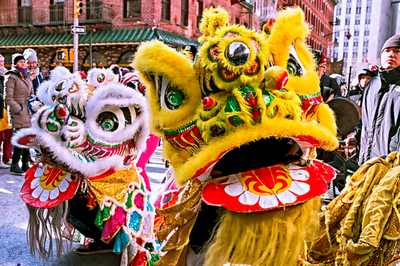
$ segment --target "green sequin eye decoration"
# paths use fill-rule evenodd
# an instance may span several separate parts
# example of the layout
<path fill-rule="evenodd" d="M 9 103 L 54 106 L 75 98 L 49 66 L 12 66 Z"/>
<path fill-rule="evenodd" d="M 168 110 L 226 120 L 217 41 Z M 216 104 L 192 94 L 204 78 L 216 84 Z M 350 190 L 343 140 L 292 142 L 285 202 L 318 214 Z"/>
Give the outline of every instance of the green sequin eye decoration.
<path fill-rule="evenodd" d="M 173 110 L 177 109 L 178 107 L 182 105 L 184 99 L 184 95 L 183 92 L 175 88 L 168 88 L 165 95 L 165 103 L 168 109 Z"/>
<path fill-rule="evenodd" d="M 304 74 L 301 65 L 300 65 L 292 54 L 290 54 L 289 59 L 287 65 L 287 69 L 289 74 L 291 75 L 300 76 Z"/>
<path fill-rule="evenodd" d="M 108 112 L 104 112 L 100 113 L 96 120 L 96 121 L 101 128 L 105 131 L 111 132 L 116 130 L 117 129 L 119 125 L 117 116 L 114 113 L 107 111 Z"/>

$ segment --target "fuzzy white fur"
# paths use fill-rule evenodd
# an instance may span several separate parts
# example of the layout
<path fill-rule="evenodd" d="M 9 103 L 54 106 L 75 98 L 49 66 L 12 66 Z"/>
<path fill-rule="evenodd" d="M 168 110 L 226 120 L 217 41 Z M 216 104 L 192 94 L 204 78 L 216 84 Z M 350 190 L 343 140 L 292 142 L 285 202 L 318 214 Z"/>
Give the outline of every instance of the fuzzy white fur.
<path fill-rule="evenodd" d="M 103 140 L 107 139 L 107 142 L 111 144 L 121 143 L 131 138 L 137 134 L 138 130 L 141 130 L 136 140 L 137 149 L 140 151 L 144 149 L 146 144 L 146 139 L 149 133 L 148 122 L 148 113 L 146 99 L 138 92 L 130 88 L 117 83 L 113 83 L 97 88 L 90 98 L 86 106 L 86 113 L 87 117 L 86 122 L 86 127 L 89 133 L 94 139 Z M 106 133 L 109 136 L 105 136 L 96 123 L 96 117 L 105 107 L 110 106 L 127 107 L 133 105 L 135 105 L 139 107 L 141 111 L 132 124 L 128 126 L 122 131 L 118 132 L 118 134 Z"/>
<path fill-rule="evenodd" d="M 105 85 L 110 83 L 114 83 L 118 82 L 119 78 L 119 76 L 114 74 L 111 69 L 107 69 L 101 68 L 103 69 L 98 68 L 94 68 L 88 71 L 87 79 L 88 85 L 93 86 L 96 88 L 100 86 Z M 97 79 L 100 74 L 103 74 L 105 78 L 103 82 L 99 82 L 98 79 Z"/>
<path fill-rule="evenodd" d="M 116 155 L 109 157 L 100 159 L 93 162 L 86 162 L 81 160 L 77 157 L 75 157 L 73 152 L 69 149 L 64 146 L 64 143 L 48 133 L 44 130 L 37 128 L 31 128 L 27 129 L 23 129 L 17 132 L 13 137 L 12 141 L 14 145 L 24 148 L 28 148 L 26 146 L 20 145 L 17 142 L 18 139 L 24 136 L 29 135 L 35 135 L 36 137 L 35 142 L 47 148 L 52 151 L 57 160 L 63 163 L 72 169 L 82 174 L 87 177 L 95 176 L 100 174 L 106 171 L 111 168 L 119 169 L 127 167 L 123 163 L 124 158 L 122 156 Z"/>
<path fill-rule="evenodd" d="M 52 84 L 52 82 L 48 80 L 41 83 L 37 90 L 37 96 L 40 101 L 44 104 L 47 105 L 51 105 L 53 102 L 49 93 L 50 87 Z"/>
<path fill-rule="evenodd" d="M 110 84 L 98 87 L 89 98 L 86 105 L 86 123 L 84 126 L 84 130 L 81 134 L 88 134 L 96 140 L 102 142 L 106 142 L 98 127 L 96 120 L 97 115 L 106 107 L 110 106 L 127 107 L 134 105 L 140 108 L 140 113 L 133 122 L 132 125 L 128 126 L 121 132 L 117 132 L 118 134 L 107 132 L 107 140 L 111 140 L 117 144 L 136 137 L 136 148 L 135 153 L 137 154 L 145 148 L 147 136 L 149 132 L 148 125 L 148 113 L 146 99 L 138 92 L 119 83 L 110 83 Z M 35 135 L 33 142 L 28 144 L 29 147 L 41 146 L 48 148 L 59 161 L 67 165 L 72 169 L 88 177 L 100 174 L 105 171 L 111 168 L 122 168 L 126 167 L 123 162 L 124 156 L 116 155 L 105 158 L 99 159 L 93 162 L 83 161 L 79 157 L 78 152 L 73 149 L 67 147 L 65 142 L 61 141 L 60 136 L 60 132 L 51 133 L 46 130 L 45 122 L 52 111 L 51 105 L 44 106 L 32 117 L 32 127 L 28 129 L 21 129 L 13 138 L 13 144 L 25 148 L 27 147 L 18 144 L 18 139 L 28 135 Z M 82 99 L 77 95 L 76 100 L 80 103 Z"/>

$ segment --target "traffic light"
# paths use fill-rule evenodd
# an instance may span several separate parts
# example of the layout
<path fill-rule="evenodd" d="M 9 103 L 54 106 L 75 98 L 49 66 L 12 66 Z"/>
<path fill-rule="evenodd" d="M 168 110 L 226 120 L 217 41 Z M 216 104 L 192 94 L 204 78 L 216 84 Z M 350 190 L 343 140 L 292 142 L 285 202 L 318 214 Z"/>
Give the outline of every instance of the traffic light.
<path fill-rule="evenodd" d="M 76 0 L 75 3 L 75 13 L 78 18 L 82 13 L 83 11 L 83 5 L 82 0 Z"/>

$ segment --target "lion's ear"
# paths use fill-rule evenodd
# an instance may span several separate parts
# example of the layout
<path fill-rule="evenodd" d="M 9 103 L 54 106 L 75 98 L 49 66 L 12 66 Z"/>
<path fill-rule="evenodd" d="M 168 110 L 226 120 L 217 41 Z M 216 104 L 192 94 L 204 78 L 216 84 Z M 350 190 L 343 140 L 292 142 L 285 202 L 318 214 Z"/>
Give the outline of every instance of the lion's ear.
<path fill-rule="evenodd" d="M 280 12 L 276 20 L 273 24 L 271 28 L 271 33 L 269 39 L 269 46 L 270 50 L 274 57 L 274 64 L 285 68 L 291 48 L 295 44 L 301 42 L 305 43 L 306 38 L 309 34 L 309 30 L 304 18 L 304 14 L 300 8 L 289 8 Z"/>
<path fill-rule="evenodd" d="M 318 77 L 312 52 L 306 43 L 306 39 L 309 34 L 309 29 L 305 19 L 303 11 L 299 8 L 289 8 L 280 12 L 272 26 L 270 35 L 268 39 L 268 46 L 273 58 L 273 64 L 287 69 L 289 73 L 289 81 L 286 88 L 293 90 L 299 95 L 314 94 L 318 93 L 320 91 Z"/>
<path fill-rule="evenodd" d="M 204 34 L 203 35 L 200 39 L 201 42 L 202 38 L 206 38 L 214 36 L 217 29 L 227 26 L 229 22 L 229 16 L 228 12 L 224 9 L 220 8 L 208 8 L 203 12 L 203 16 L 199 27 L 200 32 Z"/>
<path fill-rule="evenodd" d="M 201 91 L 199 87 L 199 83 L 192 62 L 183 55 L 159 41 L 152 41 L 141 45 L 136 53 L 133 65 L 139 74 L 146 87 L 146 95 L 149 101 L 153 131 L 161 133 L 163 130 L 173 128 L 180 124 L 186 124 L 192 122 L 196 108 L 201 102 Z"/>

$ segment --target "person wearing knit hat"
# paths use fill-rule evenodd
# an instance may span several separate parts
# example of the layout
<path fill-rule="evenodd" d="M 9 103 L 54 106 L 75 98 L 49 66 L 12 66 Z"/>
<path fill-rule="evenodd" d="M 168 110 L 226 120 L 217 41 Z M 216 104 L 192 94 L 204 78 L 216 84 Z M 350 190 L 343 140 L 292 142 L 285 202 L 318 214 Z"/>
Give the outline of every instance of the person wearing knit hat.
<path fill-rule="evenodd" d="M 38 66 L 38 57 L 36 51 L 31 48 L 28 48 L 24 50 L 23 55 L 26 61 L 27 61 L 29 74 L 32 81 L 33 87 L 33 94 L 36 95 L 37 89 L 44 80 L 43 75 L 42 75 Z"/>
<path fill-rule="evenodd" d="M 9 163 L 11 163 L 12 151 L 12 143 L 11 145 L 12 131 L 11 126 L 9 122 L 9 117 L 7 108 L 5 104 L 4 98 L 5 88 L 5 78 L 6 80 L 5 74 L 7 70 L 4 65 L 5 63 L 5 59 L 3 55 L 0 55 L 0 145 L 2 148 L 2 159 L 0 162 L 0 168 L 10 168 Z"/>
<path fill-rule="evenodd" d="M 364 90 L 364 94 L 362 98 L 362 126 L 360 144 L 359 164 L 360 164 L 374 157 L 387 156 L 391 151 L 400 151 L 400 34 L 396 34 L 386 40 L 381 50 L 379 74 L 371 78 Z"/>
<path fill-rule="evenodd" d="M 381 67 L 387 70 L 398 68 L 400 65 L 400 34 L 396 34 L 387 40 L 384 44 L 381 51 Z"/>
<path fill-rule="evenodd" d="M 25 59 L 23 55 L 21 54 L 15 54 L 11 57 L 13 57 L 12 62 L 14 66 L 16 66 L 20 60 L 24 60 L 25 62 Z"/>
<path fill-rule="evenodd" d="M 12 61 L 14 65 L 14 68 L 5 74 L 9 74 L 6 84 L 6 102 L 8 106 L 10 114 L 12 126 L 14 133 L 23 128 L 29 128 L 31 125 L 31 115 L 28 109 L 28 100 L 32 94 L 32 82 L 29 75 L 27 64 L 25 58 L 22 54 L 14 54 L 12 57 Z M 14 146 L 12 157 L 12 161 L 10 169 L 10 174 L 21 175 L 29 168 L 30 155 L 28 149 L 17 147 L 19 146 Z M 22 165 L 18 164 L 22 161 Z"/>

